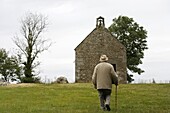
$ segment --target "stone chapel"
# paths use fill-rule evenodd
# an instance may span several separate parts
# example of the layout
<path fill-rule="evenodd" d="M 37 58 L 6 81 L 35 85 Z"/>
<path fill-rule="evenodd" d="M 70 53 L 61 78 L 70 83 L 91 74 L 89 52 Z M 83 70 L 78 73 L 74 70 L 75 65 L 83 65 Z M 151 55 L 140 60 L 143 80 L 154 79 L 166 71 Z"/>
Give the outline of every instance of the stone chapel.
<path fill-rule="evenodd" d="M 123 44 L 120 43 L 111 33 L 105 26 L 104 18 L 100 16 L 100 17 L 96 19 L 96 26 L 92 32 L 75 48 L 75 82 L 80 82 L 78 83 L 85 82 L 91 82 L 93 71 L 95 66 L 99 63 L 99 59 L 102 54 L 103 54 L 107 55 L 109 59 L 108 62 L 112 64 L 116 72 L 118 72 L 119 79 L 119 83 L 127 83 L 127 70 L 126 65 L 127 61 L 126 54 L 126 49 Z"/>

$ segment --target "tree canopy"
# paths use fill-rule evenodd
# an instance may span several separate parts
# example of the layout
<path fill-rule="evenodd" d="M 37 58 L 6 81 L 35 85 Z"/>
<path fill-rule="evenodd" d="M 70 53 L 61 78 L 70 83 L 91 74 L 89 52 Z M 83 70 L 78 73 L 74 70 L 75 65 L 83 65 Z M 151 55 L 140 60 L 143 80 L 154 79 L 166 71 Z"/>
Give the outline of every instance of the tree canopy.
<path fill-rule="evenodd" d="M 113 21 L 113 22 L 109 28 L 108 28 L 113 35 L 126 47 L 127 57 L 127 66 L 128 70 L 129 70 L 133 73 L 138 73 L 139 75 L 145 71 L 143 70 L 137 66 L 143 63 L 142 60 L 144 57 L 144 50 L 148 49 L 147 44 L 146 37 L 147 39 L 147 31 L 141 26 L 132 19 L 134 18 L 130 18 L 126 16 L 119 16 L 118 18 L 114 18 Z M 132 77 L 134 76 L 131 74 L 127 73 L 127 79 L 130 83 L 131 82 L 133 81 Z"/>
<path fill-rule="evenodd" d="M 20 63 L 17 57 L 15 56 L 9 56 L 5 49 L 0 49 L 0 74 L 2 78 L 6 81 L 10 80 L 9 79 L 9 78 L 13 79 L 13 77 L 20 79 L 20 78 L 22 74 L 22 66 L 20 66 Z"/>

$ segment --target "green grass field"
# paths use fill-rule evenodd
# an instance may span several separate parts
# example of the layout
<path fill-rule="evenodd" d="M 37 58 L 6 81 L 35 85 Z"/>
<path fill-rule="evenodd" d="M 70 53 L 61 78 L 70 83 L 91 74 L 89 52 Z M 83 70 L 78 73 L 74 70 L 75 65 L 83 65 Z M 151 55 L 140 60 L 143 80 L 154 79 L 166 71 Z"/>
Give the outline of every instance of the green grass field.
<path fill-rule="evenodd" d="M 10 86 L 12 85 L 6 86 L 0 86 L 0 113 L 103 113 L 107 111 L 100 110 L 98 94 L 96 90 L 93 88 L 92 84 L 86 83 L 80 84 L 52 84 L 48 85 L 42 84 L 24 85 Z M 118 86 L 118 108 L 117 113 L 170 113 L 170 84 L 125 84 Z M 115 86 L 113 86 L 113 89 L 111 103 L 111 112 L 114 113 L 115 111 Z"/>

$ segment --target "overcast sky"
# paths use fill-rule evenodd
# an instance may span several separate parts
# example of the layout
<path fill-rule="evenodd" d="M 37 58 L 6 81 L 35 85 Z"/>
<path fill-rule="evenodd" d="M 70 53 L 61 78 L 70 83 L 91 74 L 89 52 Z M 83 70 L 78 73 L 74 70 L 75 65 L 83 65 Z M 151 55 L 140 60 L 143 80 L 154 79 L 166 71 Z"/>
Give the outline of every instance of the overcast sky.
<path fill-rule="evenodd" d="M 105 19 L 105 24 L 108 28 L 112 23 L 112 19 L 120 15 L 127 16 L 134 19 L 139 25 L 144 27 L 148 32 L 147 42 L 149 49 L 145 51 L 145 56 L 143 60 L 143 63 L 140 67 L 146 71 L 141 75 L 137 75 L 134 77 L 136 81 L 134 82 L 138 82 L 141 80 L 150 80 L 154 78 L 157 81 L 170 81 L 170 36 L 168 31 L 170 30 L 170 0 L 0 0 L 0 48 L 4 48 L 8 51 L 12 52 L 16 47 L 12 40 L 15 35 L 20 35 L 20 30 L 21 26 L 20 21 L 25 15 L 28 12 L 36 13 L 40 13 L 48 17 L 48 21 L 49 25 L 47 30 L 42 36 L 50 39 L 54 43 L 49 50 L 40 55 L 41 66 L 39 68 L 41 72 L 40 76 L 45 80 L 45 77 L 49 79 L 53 79 L 62 75 L 66 76 L 70 82 L 73 82 L 75 77 L 74 67 L 75 54 L 74 49 L 95 27 L 96 17 L 103 16 Z"/>

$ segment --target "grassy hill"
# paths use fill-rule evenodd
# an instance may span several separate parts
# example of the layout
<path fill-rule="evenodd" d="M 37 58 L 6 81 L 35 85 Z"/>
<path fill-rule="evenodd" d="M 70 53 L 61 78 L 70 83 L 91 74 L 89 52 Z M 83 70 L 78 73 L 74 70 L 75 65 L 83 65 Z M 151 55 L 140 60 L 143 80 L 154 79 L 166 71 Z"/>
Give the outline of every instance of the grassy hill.
<path fill-rule="evenodd" d="M 4 86 L 0 87 L 0 113 L 103 113 L 105 112 L 100 110 L 98 94 L 96 90 L 94 90 L 92 84 L 86 83 L 81 84 L 52 84 L 48 85 L 42 84 L 36 84 L 14 85 Z M 126 84 L 118 86 L 118 113 L 170 113 L 170 84 Z M 115 113 L 115 86 L 113 86 L 113 89 L 111 103 L 111 112 Z"/>

